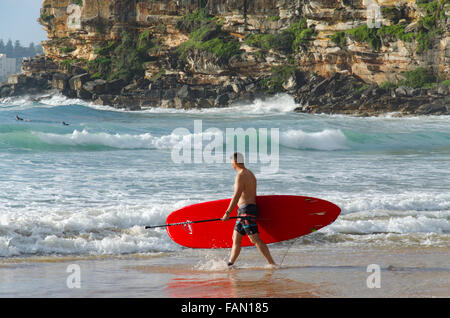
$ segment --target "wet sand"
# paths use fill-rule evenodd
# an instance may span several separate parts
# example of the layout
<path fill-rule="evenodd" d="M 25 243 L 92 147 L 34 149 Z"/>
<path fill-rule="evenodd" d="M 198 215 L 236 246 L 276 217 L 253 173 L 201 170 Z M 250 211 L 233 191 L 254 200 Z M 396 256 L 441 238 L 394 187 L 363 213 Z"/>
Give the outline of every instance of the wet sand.
<path fill-rule="evenodd" d="M 281 267 L 274 269 L 266 267 L 263 259 L 254 248 L 244 248 L 235 268 L 228 269 L 225 263 L 229 250 L 197 250 L 185 249 L 172 253 L 121 255 L 123 256 L 49 257 L 17 258 L 0 260 L 0 297 L 139 297 L 162 298 L 261 298 L 372 297 L 450 297 L 450 268 L 448 260 L 450 249 L 446 247 L 389 248 L 385 247 L 370 247 L 366 249 L 347 247 L 332 248 L 328 247 L 294 246 L 289 251 Z M 380 288 L 368 288 L 367 279 L 375 273 L 367 270 L 369 264 L 377 264 L 380 269 Z M 80 288 L 69 288 L 66 280 L 73 278 L 72 271 L 67 271 L 71 264 L 79 265 L 80 272 Z M 272 253 L 276 261 L 280 262 L 287 250 L 286 245 L 271 246 Z"/>

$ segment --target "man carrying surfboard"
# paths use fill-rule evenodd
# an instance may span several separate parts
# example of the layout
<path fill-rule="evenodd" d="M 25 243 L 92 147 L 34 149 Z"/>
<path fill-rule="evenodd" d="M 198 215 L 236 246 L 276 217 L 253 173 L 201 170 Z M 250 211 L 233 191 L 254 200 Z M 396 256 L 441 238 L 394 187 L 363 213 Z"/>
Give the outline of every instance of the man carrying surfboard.
<path fill-rule="evenodd" d="M 276 265 L 266 244 L 260 238 L 256 221 L 258 214 L 258 206 L 256 205 L 257 181 L 253 173 L 244 166 L 244 156 L 240 153 L 236 152 L 230 158 L 232 166 L 237 173 L 235 180 L 234 190 L 234 194 L 227 210 L 222 218 L 222 221 L 228 221 L 230 218 L 230 214 L 238 204 L 238 216 L 244 217 L 237 219 L 233 234 L 233 244 L 228 264 L 228 266 L 232 266 L 240 254 L 242 238 L 247 235 L 252 243 L 255 245 L 270 265 Z"/>

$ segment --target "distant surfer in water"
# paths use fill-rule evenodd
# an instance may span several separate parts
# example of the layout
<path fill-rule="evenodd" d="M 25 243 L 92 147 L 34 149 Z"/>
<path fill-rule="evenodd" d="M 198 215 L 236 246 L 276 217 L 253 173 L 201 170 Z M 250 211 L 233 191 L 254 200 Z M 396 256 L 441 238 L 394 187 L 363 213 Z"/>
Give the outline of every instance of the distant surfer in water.
<path fill-rule="evenodd" d="M 17 114 L 15 119 L 18 121 L 23 121 L 28 122 L 31 120 L 27 119 L 24 119 L 20 117 L 19 117 Z"/>
<path fill-rule="evenodd" d="M 233 235 L 233 244 L 228 264 L 228 266 L 232 266 L 240 254 L 242 238 L 247 235 L 252 243 L 255 245 L 270 265 L 276 265 L 266 244 L 260 238 L 256 221 L 258 214 L 258 207 L 256 204 L 256 195 L 257 181 L 253 173 L 244 166 L 244 156 L 240 153 L 235 153 L 230 157 L 233 168 L 237 171 L 234 188 L 234 194 L 227 210 L 222 218 L 222 221 L 228 221 L 230 218 L 230 214 L 238 204 L 238 216 L 246 217 L 237 219 Z"/>
<path fill-rule="evenodd" d="M 69 124 L 63 121 L 62 120 L 62 125 L 66 126 L 70 125 Z"/>

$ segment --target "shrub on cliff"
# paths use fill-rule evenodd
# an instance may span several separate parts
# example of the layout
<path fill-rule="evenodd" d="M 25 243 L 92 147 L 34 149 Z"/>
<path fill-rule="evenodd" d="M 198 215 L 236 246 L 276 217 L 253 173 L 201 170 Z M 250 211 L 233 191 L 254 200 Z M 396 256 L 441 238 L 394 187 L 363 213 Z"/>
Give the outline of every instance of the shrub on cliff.
<path fill-rule="evenodd" d="M 143 76 L 144 72 L 143 65 L 148 59 L 147 51 L 154 45 L 149 32 L 145 31 L 137 37 L 125 31 L 121 32 L 121 39 L 119 43 L 112 41 L 109 42 L 103 46 L 96 49 L 95 52 L 98 56 L 93 60 L 88 62 L 87 65 L 88 71 L 96 77 L 100 77 L 106 79 L 122 79 L 128 82 L 135 76 Z"/>
<path fill-rule="evenodd" d="M 299 71 L 296 66 L 288 65 L 286 66 L 275 66 L 271 68 L 271 72 L 269 77 L 262 79 L 260 83 L 260 87 L 264 90 L 270 93 L 279 93 L 284 91 L 283 85 L 288 81 L 290 77 L 297 78 L 299 77 Z"/>
<path fill-rule="evenodd" d="M 127 32 L 123 31 L 121 35 L 121 43 L 115 48 L 111 57 L 111 73 L 109 77 L 111 79 L 122 79 L 126 81 L 130 80 L 135 76 L 143 76 L 144 72 L 142 64 L 146 61 L 143 55 L 145 50 L 145 45 L 141 43 L 141 39 L 136 39 Z"/>
<path fill-rule="evenodd" d="M 406 42 L 410 42 L 414 40 L 415 36 L 414 32 L 407 32 L 405 31 L 406 25 L 404 24 L 397 24 L 395 25 L 385 26 L 385 25 L 380 28 L 377 32 L 377 34 L 383 42 L 386 41 L 388 42 L 394 40 L 398 40 L 396 39 Z"/>
<path fill-rule="evenodd" d="M 355 41 L 367 43 L 373 50 L 378 51 L 384 43 L 397 40 L 401 40 L 406 42 L 410 42 L 414 40 L 415 34 L 412 32 L 407 33 L 405 30 L 406 26 L 405 24 L 388 25 L 390 26 L 384 25 L 379 28 L 370 28 L 365 24 L 346 31 L 338 31 L 331 36 L 331 40 L 341 48 L 345 47 L 346 41 L 346 37 L 348 36 Z"/>
<path fill-rule="evenodd" d="M 273 49 L 279 51 L 283 53 L 288 54 L 292 53 L 292 44 L 295 39 L 294 35 L 289 32 L 283 32 L 279 34 L 253 34 L 247 37 L 246 42 L 248 45 L 260 48 L 260 49 L 267 50 Z"/>
<path fill-rule="evenodd" d="M 87 63 L 87 68 L 89 72 L 95 74 L 96 79 L 97 78 L 107 78 L 110 73 L 111 59 L 107 57 L 100 56 L 95 59 Z"/>
<path fill-rule="evenodd" d="M 339 31 L 335 33 L 331 36 L 331 41 L 332 41 L 341 48 L 345 46 L 346 42 L 346 33 L 342 31 Z"/>
<path fill-rule="evenodd" d="M 185 14 L 177 24 L 177 28 L 181 31 L 186 33 L 190 33 L 197 29 L 198 29 L 217 20 L 217 18 L 209 15 L 205 9 L 201 8 L 191 13 Z"/>
<path fill-rule="evenodd" d="M 194 49 L 202 51 L 206 51 L 212 53 L 219 58 L 219 61 L 224 64 L 228 62 L 230 58 L 241 53 L 240 47 L 240 43 L 226 32 L 222 30 L 222 27 L 220 23 L 216 23 L 216 18 L 207 15 L 205 9 L 200 9 L 192 13 L 185 16 L 181 21 L 191 21 L 188 28 L 186 22 L 182 22 L 181 25 L 187 30 L 191 30 L 189 37 L 189 40 L 183 43 L 178 47 L 177 51 L 182 59 L 185 60 L 188 52 Z"/>
<path fill-rule="evenodd" d="M 398 23 L 390 25 L 384 25 L 379 28 L 370 28 L 365 24 L 349 30 L 337 32 L 330 37 L 332 41 L 342 48 L 345 46 L 346 35 L 356 41 L 368 43 L 373 50 L 378 51 L 383 43 L 399 40 L 406 42 L 416 41 L 417 47 L 416 52 L 422 53 L 431 48 L 435 42 L 436 37 L 443 32 L 443 25 L 446 24 L 447 17 L 445 8 L 447 4 L 448 0 L 416 0 L 417 4 L 422 13 L 417 23 L 417 27 L 415 31 L 406 32 L 406 23 Z M 383 7 L 383 13 L 387 9 Z"/>
<path fill-rule="evenodd" d="M 386 81 L 379 84 L 380 89 L 381 88 L 387 90 L 397 88 L 397 85 L 395 83 L 388 81 Z"/>
<path fill-rule="evenodd" d="M 370 46 L 372 49 L 377 51 L 380 49 L 381 45 L 381 41 L 377 32 L 379 30 L 375 28 L 370 28 L 366 25 L 368 24 L 364 24 L 360 26 L 346 31 L 346 34 L 350 36 L 353 40 L 360 42 L 367 42 Z"/>
<path fill-rule="evenodd" d="M 416 33 L 417 47 L 417 52 L 421 53 L 433 47 L 434 40 L 437 36 L 443 32 L 443 29 L 438 26 L 441 24 L 446 25 L 447 18 L 445 6 L 448 6 L 448 0 L 416 0 L 417 4 L 421 11 L 423 15 L 418 21 L 418 28 Z"/>
<path fill-rule="evenodd" d="M 437 82 L 437 77 L 433 74 L 432 70 L 420 67 L 414 70 L 408 71 L 403 72 L 404 80 L 400 81 L 400 84 L 403 85 L 416 88 L 426 88 L 431 86 L 432 84 Z"/>
<path fill-rule="evenodd" d="M 294 40 L 292 44 L 292 51 L 296 53 L 299 49 L 299 48 L 305 45 L 310 41 L 313 40 L 316 35 L 316 33 L 314 29 L 310 28 L 307 27 L 307 24 L 306 19 L 301 18 L 298 22 L 297 22 L 293 24 L 288 28 L 288 32 L 289 32 L 294 36 Z"/>
<path fill-rule="evenodd" d="M 70 53 L 76 50 L 76 48 L 74 47 L 62 47 L 58 50 L 62 53 Z"/>
<path fill-rule="evenodd" d="M 397 83 L 389 82 L 384 82 L 379 85 L 380 88 L 387 89 L 391 89 L 396 88 L 399 86 L 406 86 L 414 88 L 429 88 L 439 83 L 439 77 L 435 76 L 432 70 L 423 67 L 419 67 L 413 70 L 402 72 L 404 78 Z M 446 87 L 450 82 L 450 80 L 445 80 L 440 82 L 440 85 Z"/>
<path fill-rule="evenodd" d="M 314 30 L 307 27 L 306 21 L 305 19 L 301 19 L 286 29 L 276 34 L 254 34 L 247 36 L 246 43 L 251 46 L 257 47 L 264 50 L 274 49 L 285 54 L 291 54 L 299 51 L 301 47 L 305 45 L 314 38 L 316 34 Z"/>

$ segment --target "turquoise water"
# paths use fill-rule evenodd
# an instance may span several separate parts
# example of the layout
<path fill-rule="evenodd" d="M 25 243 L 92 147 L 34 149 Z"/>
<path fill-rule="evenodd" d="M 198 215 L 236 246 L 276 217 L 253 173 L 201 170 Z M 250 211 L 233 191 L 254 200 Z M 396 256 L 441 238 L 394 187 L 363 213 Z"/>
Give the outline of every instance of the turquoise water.
<path fill-rule="evenodd" d="M 203 131 L 214 127 L 219 134 L 229 128 L 279 129 L 279 140 L 268 141 L 278 147 L 279 155 L 276 171 L 266 171 L 262 162 L 249 163 L 249 168 L 255 172 L 259 183 L 258 194 L 288 194 L 314 196 L 334 202 L 342 208 L 342 214 L 334 224 L 299 240 L 295 244 L 330 246 L 448 246 L 450 239 L 450 117 L 423 117 L 397 118 L 390 116 L 371 118 L 359 118 L 335 115 L 311 115 L 291 112 L 296 106 L 289 96 L 280 96 L 246 105 L 236 105 L 232 108 L 189 111 L 160 109 L 149 109 L 137 112 L 118 111 L 55 95 L 36 100 L 26 97 L 0 100 L 0 228 L 0 257 L 122 254 L 180 251 L 181 247 L 171 241 L 164 229 L 144 230 L 145 225 L 163 224 L 169 212 L 189 204 L 231 197 L 235 175 L 224 154 L 222 162 L 176 163 L 173 159 L 173 148 L 194 138 L 194 122 L 201 121 Z M 184 136 L 175 132 L 178 127 L 192 133 Z M 15 121 L 15 115 L 30 121 Z M 70 126 L 61 125 L 62 120 Z"/>

